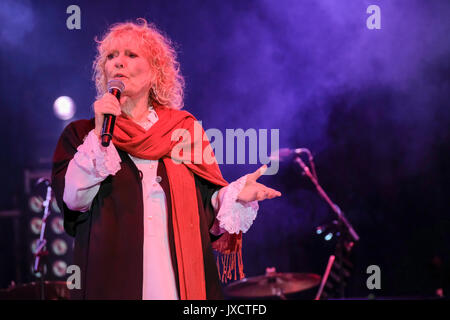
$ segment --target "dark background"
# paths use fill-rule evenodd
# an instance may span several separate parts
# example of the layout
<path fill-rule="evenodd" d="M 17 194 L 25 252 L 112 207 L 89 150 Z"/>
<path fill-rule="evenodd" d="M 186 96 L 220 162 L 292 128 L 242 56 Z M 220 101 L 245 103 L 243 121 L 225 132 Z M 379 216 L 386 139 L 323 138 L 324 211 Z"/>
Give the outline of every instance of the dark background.
<path fill-rule="evenodd" d="M 346 295 L 365 298 L 369 293 L 387 297 L 433 297 L 436 289 L 447 286 L 449 259 L 449 180 L 450 114 L 449 103 L 450 55 L 449 26 L 450 2 L 445 0 L 361 1 L 300 1 L 296 0 L 268 1 L 245 0 L 233 1 L 21 1 L 3 0 L 0 4 L 1 79 L 0 122 L 1 149 L 0 164 L 0 210 L 23 209 L 27 202 L 24 192 L 24 170 L 48 169 L 57 139 L 66 124 L 54 116 L 52 106 L 57 97 L 68 94 L 77 104 L 75 119 L 91 118 L 95 89 L 91 79 L 95 48 L 94 36 L 102 36 L 110 24 L 143 17 L 154 23 L 174 41 L 186 82 L 185 108 L 202 121 L 204 128 L 233 129 L 280 129 L 280 147 L 307 147 L 313 152 L 321 185 L 345 213 L 362 239 L 354 248 L 355 269 Z M 260 181 L 283 192 L 283 198 L 261 202 L 257 219 L 244 238 L 244 259 L 246 275 L 250 277 L 263 274 L 266 267 L 275 266 L 278 271 L 323 273 L 332 245 L 314 234 L 315 227 L 334 218 L 333 214 L 293 163 L 284 162 L 276 176 L 263 176 Z M 14 233 L 12 218 L 4 217 L 0 219 L 0 288 L 7 287 L 11 280 L 18 281 L 14 259 L 21 254 L 14 249 L 14 239 L 22 236 Z M 366 268 L 373 264 L 381 267 L 382 289 L 372 293 L 366 286 Z M 223 164 L 221 168 L 225 178 L 230 182 L 260 165 Z M 381 7 L 381 30 L 370 30 L 366 27 L 367 7 L 373 3 Z M 81 30 L 68 30 L 66 7 L 76 3 L 81 9 Z"/>

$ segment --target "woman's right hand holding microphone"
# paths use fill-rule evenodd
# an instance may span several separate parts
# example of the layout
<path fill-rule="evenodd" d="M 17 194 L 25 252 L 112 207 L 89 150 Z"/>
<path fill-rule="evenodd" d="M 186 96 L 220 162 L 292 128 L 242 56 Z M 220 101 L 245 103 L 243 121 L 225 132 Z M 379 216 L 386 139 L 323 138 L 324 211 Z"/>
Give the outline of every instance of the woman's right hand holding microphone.
<path fill-rule="evenodd" d="M 99 99 L 94 102 L 95 123 L 95 127 L 94 131 L 97 136 L 100 137 L 104 120 L 105 114 L 110 114 L 118 117 L 121 113 L 121 108 L 120 104 L 118 100 L 115 96 L 108 92 Z"/>

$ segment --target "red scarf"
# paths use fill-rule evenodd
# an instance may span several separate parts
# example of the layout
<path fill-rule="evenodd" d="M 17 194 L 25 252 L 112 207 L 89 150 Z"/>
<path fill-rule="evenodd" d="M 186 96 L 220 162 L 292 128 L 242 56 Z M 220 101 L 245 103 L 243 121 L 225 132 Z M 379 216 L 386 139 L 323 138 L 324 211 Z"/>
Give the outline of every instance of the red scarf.
<path fill-rule="evenodd" d="M 196 118 L 186 111 L 181 111 L 155 105 L 155 107 L 159 120 L 147 131 L 126 116 L 121 116 L 117 118 L 113 141 L 117 147 L 138 158 L 154 160 L 163 159 L 166 168 L 170 186 L 174 233 L 180 290 L 180 300 L 206 299 L 205 277 L 199 220 L 194 173 L 216 185 L 224 186 L 228 184 L 222 176 L 208 140 L 203 141 L 204 132 L 200 125 L 195 123 Z M 201 156 L 204 152 L 213 157 L 214 162 L 210 164 L 206 163 Z M 175 141 L 171 141 L 176 133 L 184 133 L 183 138 Z M 191 150 L 190 155 L 184 152 L 171 152 L 180 150 L 182 146 Z M 231 252 L 222 242 L 220 250 L 225 253 Z M 220 237 L 225 241 L 230 242 L 230 235 Z M 184 163 L 177 163 L 173 161 L 185 159 Z M 236 242 L 236 237 L 232 237 L 232 241 Z M 201 159 L 201 163 L 194 163 Z M 237 239 L 241 239 L 241 233 Z"/>

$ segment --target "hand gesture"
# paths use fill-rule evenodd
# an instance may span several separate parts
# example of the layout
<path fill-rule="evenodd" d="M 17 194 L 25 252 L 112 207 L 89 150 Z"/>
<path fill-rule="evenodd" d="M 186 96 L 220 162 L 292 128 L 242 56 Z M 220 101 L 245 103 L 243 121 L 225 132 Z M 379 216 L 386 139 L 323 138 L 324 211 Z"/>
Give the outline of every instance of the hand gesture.
<path fill-rule="evenodd" d="M 267 187 L 262 184 L 257 182 L 257 180 L 267 169 L 267 165 L 263 165 L 263 166 L 247 176 L 246 184 L 245 185 L 238 196 L 238 200 L 245 202 L 256 201 L 254 200 L 261 201 L 266 199 L 270 199 L 281 196 L 280 192 L 274 189 Z"/>

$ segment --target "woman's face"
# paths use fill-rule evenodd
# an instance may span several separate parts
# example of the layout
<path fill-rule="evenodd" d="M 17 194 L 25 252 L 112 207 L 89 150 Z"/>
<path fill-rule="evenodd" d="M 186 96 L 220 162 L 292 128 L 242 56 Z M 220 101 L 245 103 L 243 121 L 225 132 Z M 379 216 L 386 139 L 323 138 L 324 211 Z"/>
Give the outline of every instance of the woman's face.
<path fill-rule="evenodd" d="M 151 68 L 147 58 L 139 48 L 135 41 L 132 41 L 133 37 L 128 38 L 118 37 L 119 38 L 113 39 L 106 52 L 105 72 L 106 80 L 117 79 L 122 81 L 125 85 L 125 89 L 122 93 L 122 97 L 136 98 L 144 95 L 148 96 L 149 91 L 152 85 L 151 80 Z"/>

